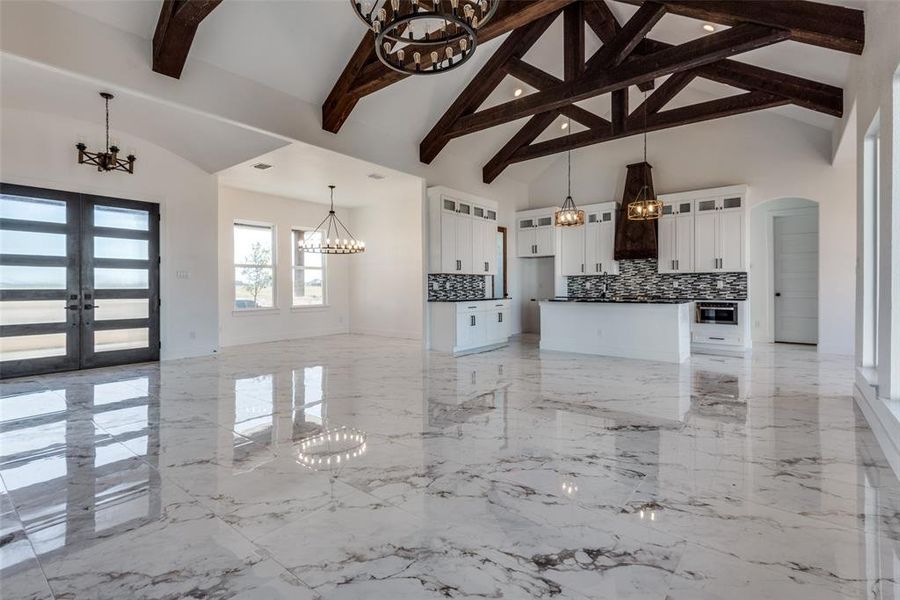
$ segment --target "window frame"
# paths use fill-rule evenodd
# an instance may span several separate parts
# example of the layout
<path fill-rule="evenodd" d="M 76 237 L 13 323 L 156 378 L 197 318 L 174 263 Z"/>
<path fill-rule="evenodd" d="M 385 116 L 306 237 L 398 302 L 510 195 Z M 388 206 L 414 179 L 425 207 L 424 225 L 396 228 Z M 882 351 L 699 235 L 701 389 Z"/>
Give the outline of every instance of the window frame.
<path fill-rule="evenodd" d="M 291 248 L 291 310 L 313 310 L 327 308 L 329 304 L 327 264 L 328 254 L 321 254 L 322 259 L 322 263 L 321 267 L 309 267 L 296 264 L 298 252 L 296 234 L 315 232 L 315 228 L 298 226 L 291 227 L 291 234 L 290 238 Z M 295 304 L 295 284 L 298 271 L 304 271 L 308 269 L 321 271 L 322 289 L 322 299 L 321 303 L 315 304 Z"/>
<path fill-rule="evenodd" d="M 231 254 L 232 262 L 232 310 L 233 314 L 277 312 L 279 310 L 278 295 L 277 252 L 277 227 L 275 223 L 255 221 L 243 219 L 235 219 L 232 224 L 232 250 Z M 237 280 L 236 269 L 258 266 L 251 264 L 234 262 L 235 231 L 238 226 L 269 229 L 271 240 L 271 262 L 269 266 L 272 271 L 272 306 L 263 307 L 237 308 L 236 303 L 237 299 L 236 288 Z"/>

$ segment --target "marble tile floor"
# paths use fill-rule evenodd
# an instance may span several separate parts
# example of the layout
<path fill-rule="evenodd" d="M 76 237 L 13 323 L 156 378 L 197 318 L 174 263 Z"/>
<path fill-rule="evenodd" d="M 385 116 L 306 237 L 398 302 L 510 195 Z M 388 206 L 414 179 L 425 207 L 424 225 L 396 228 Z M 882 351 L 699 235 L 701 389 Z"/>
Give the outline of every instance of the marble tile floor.
<path fill-rule="evenodd" d="M 0 593 L 2 599 L 315 599 L 537 598 L 687 600 L 778 600 L 900 599 L 900 487 L 852 398 L 852 361 L 793 346 L 759 346 L 747 358 L 695 356 L 683 365 L 540 352 L 533 337 L 518 338 L 506 349 L 456 359 L 422 350 L 417 342 L 358 336 L 337 336 L 225 349 L 217 356 L 21 379 L 0 383 Z"/>

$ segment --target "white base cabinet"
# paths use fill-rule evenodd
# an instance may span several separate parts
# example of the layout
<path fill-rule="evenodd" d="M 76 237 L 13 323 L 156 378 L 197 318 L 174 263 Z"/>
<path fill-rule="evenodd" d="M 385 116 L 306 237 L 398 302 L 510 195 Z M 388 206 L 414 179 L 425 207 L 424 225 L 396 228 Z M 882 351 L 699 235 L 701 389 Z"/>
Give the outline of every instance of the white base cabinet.
<path fill-rule="evenodd" d="M 468 302 L 429 302 L 430 314 L 431 349 L 457 355 L 506 345 L 511 334 L 510 311 L 510 300 L 480 300 Z"/>

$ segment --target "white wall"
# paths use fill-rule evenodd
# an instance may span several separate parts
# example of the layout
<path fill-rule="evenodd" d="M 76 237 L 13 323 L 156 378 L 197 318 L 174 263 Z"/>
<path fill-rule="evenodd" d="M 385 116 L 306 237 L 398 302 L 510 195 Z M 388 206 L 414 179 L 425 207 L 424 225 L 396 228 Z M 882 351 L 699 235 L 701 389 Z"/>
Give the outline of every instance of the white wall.
<path fill-rule="evenodd" d="M 326 307 L 292 307 L 292 228 L 315 228 L 327 213 L 327 205 L 303 201 L 220 186 L 218 208 L 218 267 L 219 277 L 218 294 L 220 343 L 225 346 L 299 338 L 348 332 L 350 325 L 350 266 L 357 256 L 326 256 Z M 233 223 L 241 220 L 275 225 L 276 235 L 275 260 L 276 308 L 256 311 L 235 311 L 233 307 L 234 291 L 233 258 Z M 348 224 L 351 217 L 347 210 L 337 208 L 337 216 Z"/>
<path fill-rule="evenodd" d="M 351 209 L 352 233 L 366 242 L 366 252 L 352 258 L 350 266 L 351 290 L 350 313 L 350 331 L 355 333 L 414 339 L 422 339 L 423 335 L 425 287 L 423 246 L 425 238 L 424 220 L 423 181 L 416 177 L 395 185 L 396 195 L 388 200 L 380 200 L 377 204 Z"/>
<path fill-rule="evenodd" d="M 845 105 L 855 108 L 844 117 L 844 126 L 836 135 L 836 148 L 848 143 L 839 136 L 855 136 L 850 142 L 856 149 L 857 168 L 860 174 L 855 195 L 857 212 L 856 281 L 856 334 L 857 388 L 861 396 L 860 405 L 895 471 L 900 475 L 900 308 L 900 229 L 900 41 L 897 36 L 900 25 L 900 2 L 873 2 L 866 5 L 866 46 L 862 56 L 853 60 L 845 89 Z M 879 218 L 881 227 L 879 233 L 880 290 L 878 315 L 871 313 L 872 300 L 866 292 L 866 246 L 874 242 L 865 230 L 866 184 L 864 164 L 865 137 L 877 115 L 879 122 L 880 142 L 879 181 L 880 189 Z M 869 344 L 871 327 L 878 329 L 877 371 L 863 349 Z"/>
<path fill-rule="evenodd" d="M 822 352 L 852 354 L 854 346 L 853 324 L 854 314 L 853 257 L 855 253 L 854 168 L 851 164 L 830 165 L 832 139 L 829 132 L 778 115 L 759 113 L 737 116 L 651 133 L 648 140 L 648 160 L 653 166 L 654 191 L 659 194 L 738 184 L 748 184 L 748 204 L 750 208 L 770 200 L 789 197 L 810 199 L 820 204 L 820 319 L 829 325 L 823 331 L 819 347 Z M 633 137 L 584 148 L 573 153 L 573 194 L 577 203 L 586 204 L 621 199 L 627 165 L 641 160 L 641 137 Z M 565 157 L 557 160 L 530 189 L 530 207 L 535 208 L 550 206 L 559 202 L 565 191 Z M 761 265 L 750 260 L 750 280 L 764 276 Z M 754 339 L 764 331 L 762 320 L 759 329 L 754 328 Z M 751 248 L 762 241 L 751 238 Z"/>
<path fill-rule="evenodd" d="M 121 131 L 112 132 L 123 148 L 134 148 L 137 158 L 134 174 L 118 173 L 100 173 L 94 168 L 77 164 L 75 144 L 81 137 L 93 148 L 102 142 L 103 132 L 96 124 L 38 112 L 4 108 L 0 114 L 2 133 L 0 137 L 0 178 L 4 182 L 122 198 L 160 204 L 161 221 L 161 356 L 165 359 L 212 353 L 218 348 L 216 305 L 217 273 L 216 183 L 214 177 L 166 150 Z M 189 273 L 188 279 L 176 279 L 176 270 Z"/>

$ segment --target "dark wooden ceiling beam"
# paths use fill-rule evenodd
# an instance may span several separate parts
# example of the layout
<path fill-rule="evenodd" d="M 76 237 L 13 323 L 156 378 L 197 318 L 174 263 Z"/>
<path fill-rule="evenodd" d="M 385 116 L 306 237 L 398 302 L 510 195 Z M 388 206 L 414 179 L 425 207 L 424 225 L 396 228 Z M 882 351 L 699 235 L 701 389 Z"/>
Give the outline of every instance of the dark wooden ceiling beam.
<path fill-rule="evenodd" d="M 537 90 L 549 89 L 564 82 L 562 80 L 520 59 L 512 58 L 506 65 L 508 74 Z M 559 109 L 560 113 L 588 128 L 596 129 L 610 126 L 609 121 L 579 106 L 572 104 Z"/>
<path fill-rule="evenodd" d="M 533 116 L 488 162 L 483 168 L 483 183 L 491 183 L 510 163 L 511 157 L 522 148 L 527 146 L 532 142 L 548 127 L 552 124 L 559 114 L 559 111 L 550 111 Z"/>
<path fill-rule="evenodd" d="M 529 145 L 520 149 L 509 159 L 509 164 L 544 157 L 595 144 L 653 131 L 671 128 L 784 105 L 791 102 L 785 98 L 761 92 L 749 92 L 733 96 L 660 112 L 652 115 L 648 115 L 646 127 L 641 124 L 630 127 L 619 133 L 586 131 Z"/>
<path fill-rule="evenodd" d="M 611 93 L 611 111 L 610 115 L 611 125 L 611 131 L 614 135 L 625 131 L 625 124 L 628 114 L 628 88 L 624 88 L 615 90 Z"/>
<path fill-rule="evenodd" d="M 583 14 L 583 6 L 580 1 L 566 7 L 563 12 L 563 44 L 564 80 L 573 81 L 585 71 L 585 26 Z"/>
<path fill-rule="evenodd" d="M 333 87 L 323 107 L 323 129 L 336 134 L 361 98 L 399 81 L 409 76 L 392 70 L 380 62 L 375 55 L 373 42 L 367 55 L 357 56 L 356 51 L 349 61 L 363 65 L 358 68 L 351 68 L 349 63 Z M 501 0 L 496 13 L 486 25 L 478 29 L 477 38 L 479 44 L 524 26 L 549 14 L 554 13 L 577 0 Z M 365 31 L 364 38 L 373 38 L 372 31 Z M 357 48 L 357 53 L 362 48 L 364 41 Z"/>
<path fill-rule="evenodd" d="M 742 23 L 752 23 L 790 30 L 792 40 L 854 54 L 862 54 L 865 42 L 864 11 L 807 0 L 706 0 L 702 1 L 680 0 L 655 0 L 663 3 L 670 13 L 730 26 Z M 645 0 L 617 0 L 630 4 L 642 4 Z"/>
<path fill-rule="evenodd" d="M 587 23 L 604 44 L 610 44 L 616 35 L 621 29 L 621 27 L 605 0 L 586 0 L 584 3 L 584 16 Z M 644 91 L 651 91 L 654 87 L 654 81 L 650 80 L 638 84 L 638 88 Z M 598 61 L 601 57 L 595 54 Z"/>
<path fill-rule="evenodd" d="M 656 23 L 663 17 L 666 11 L 664 5 L 654 2 L 646 2 L 640 6 L 636 12 L 617 33 L 613 39 L 601 48 L 603 67 L 610 68 L 619 66 L 645 37 Z"/>
<path fill-rule="evenodd" d="M 652 54 L 627 61 L 621 65 L 604 73 L 586 75 L 573 82 L 566 82 L 551 89 L 546 90 L 465 116 L 458 120 L 449 134 L 454 137 L 468 134 L 539 113 L 558 109 L 566 105 L 675 72 L 691 69 L 720 60 L 728 56 L 769 45 L 787 39 L 790 34 L 786 31 L 748 24 L 738 26 Z"/>
<path fill-rule="evenodd" d="M 435 158 L 451 139 L 447 133 L 461 116 L 474 112 L 487 98 L 507 74 L 507 63 L 524 55 L 544 33 L 558 16 L 557 12 L 547 15 L 527 25 L 512 32 L 459 95 L 421 142 L 420 147 L 420 160 L 428 165 Z"/>
<path fill-rule="evenodd" d="M 200 23 L 220 4 L 222 0 L 163 0 L 152 44 L 152 71 L 175 78 L 180 78 L 193 40 Z"/>
<path fill-rule="evenodd" d="M 642 118 L 644 113 L 651 114 L 658 112 L 696 77 L 697 70 L 690 70 L 675 73 L 670 76 L 640 105 L 631 114 L 630 119 L 640 117 Z"/>

